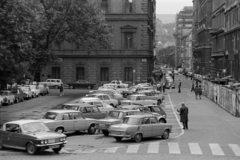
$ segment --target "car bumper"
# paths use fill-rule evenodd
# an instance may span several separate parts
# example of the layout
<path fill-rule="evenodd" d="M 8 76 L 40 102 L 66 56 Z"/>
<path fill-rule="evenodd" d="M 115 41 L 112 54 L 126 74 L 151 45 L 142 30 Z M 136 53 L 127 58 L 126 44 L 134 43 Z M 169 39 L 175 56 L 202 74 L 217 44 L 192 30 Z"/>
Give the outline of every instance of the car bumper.
<path fill-rule="evenodd" d="M 60 142 L 48 144 L 36 144 L 36 147 L 40 147 L 38 148 L 45 147 L 49 147 L 57 145 L 61 145 L 59 146 L 64 145 L 68 142 L 66 141 L 62 142 Z"/>
<path fill-rule="evenodd" d="M 109 136 L 116 137 L 127 138 L 131 138 L 133 136 L 129 135 L 124 135 L 114 134 L 110 133 Z"/>

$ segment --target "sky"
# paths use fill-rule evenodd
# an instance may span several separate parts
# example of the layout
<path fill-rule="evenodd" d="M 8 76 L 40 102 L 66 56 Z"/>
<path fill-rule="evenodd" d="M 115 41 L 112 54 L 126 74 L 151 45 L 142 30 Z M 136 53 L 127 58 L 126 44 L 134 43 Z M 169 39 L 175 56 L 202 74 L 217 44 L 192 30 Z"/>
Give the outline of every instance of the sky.
<path fill-rule="evenodd" d="M 184 6 L 193 6 L 192 0 L 156 0 L 156 14 L 175 14 L 182 10 Z"/>

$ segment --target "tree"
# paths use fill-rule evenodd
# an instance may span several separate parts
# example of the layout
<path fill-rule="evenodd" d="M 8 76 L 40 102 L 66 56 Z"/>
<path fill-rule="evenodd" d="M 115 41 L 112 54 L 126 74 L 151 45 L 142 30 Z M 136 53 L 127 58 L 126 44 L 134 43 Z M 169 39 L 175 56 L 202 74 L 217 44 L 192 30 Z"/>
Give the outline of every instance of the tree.
<path fill-rule="evenodd" d="M 175 50 L 175 46 L 170 46 L 165 48 L 164 48 L 158 51 L 156 57 L 157 55 L 158 62 L 156 63 L 168 64 L 172 66 L 174 66 L 174 62 L 175 62 L 174 58 Z"/>

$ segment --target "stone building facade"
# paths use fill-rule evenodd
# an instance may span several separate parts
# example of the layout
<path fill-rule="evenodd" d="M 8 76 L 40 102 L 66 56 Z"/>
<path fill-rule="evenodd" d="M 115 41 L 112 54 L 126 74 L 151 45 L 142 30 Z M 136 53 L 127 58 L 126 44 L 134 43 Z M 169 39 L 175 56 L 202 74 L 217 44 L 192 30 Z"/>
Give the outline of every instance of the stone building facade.
<path fill-rule="evenodd" d="M 96 0 L 101 8 L 105 11 L 105 17 L 107 22 L 112 28 L 113 36 L 111 40 L 113 46 L 103 49 L 94 50 L 87 52 L 77 49 L 66 43 L 62 44 L 54 49 L 54 53 L 62 60 L 59 62 L 53 63 L 45 68 L 41 73 L 41 82 L 49 78 L 61 78 L 64 84 L 75 81 L 80 79 L 85 80 L 101 85 L 115 79 L 119 79 L 127 83 L 131 84 L 138 80 L 147 80 L 148 75 L 152 72 L 153 67 L 155 26 L 156 13 L 155 12 L 156 0 Z"/>

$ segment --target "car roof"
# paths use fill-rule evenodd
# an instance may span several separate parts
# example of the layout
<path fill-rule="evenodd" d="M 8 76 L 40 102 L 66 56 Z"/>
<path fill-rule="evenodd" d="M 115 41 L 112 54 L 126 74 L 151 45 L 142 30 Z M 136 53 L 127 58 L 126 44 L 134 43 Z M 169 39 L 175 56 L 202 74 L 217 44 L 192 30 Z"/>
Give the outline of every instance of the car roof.
<path fill-rule="evenodd" d="M 9 124 L 12 123 L 22 125 L 23 124 L 35 122 L 41 122 L 38 120 L 24 119 L 20 120 L 12 121 L 10 121 L 5 124 Z"/>
<path fill-rule="evenodd" d="M 133 94 L 128 96 L 144 96 L 145 97 L 147 95 L 143 94 Z"/>
<path fill-rule="evenodd" d="M 61 113 L 72 112 L 72 113 L 76 112 L 79 113 L 79 111 L 71 110 L 49 110 L 48 112 Z"/>
<path fill-rule="evenodd" d="M 154 115 L 150 114 L 141 114 L 139 115 L 129 115 L 125 117 L 129 117 L 138 118 L 151 117 L 156 117 Z"/>
<path fill-rule="evenodd" d="M 84 107 L 92 107 L 97 105 L 93 105 L 86 103 L 66 103 L 62 105 L 66 106 L 65 105 L 71 106 Z"/>
<path fill-rule="evenodd" d="M 105 93 L 91 93 L 93 94 L 88 94 L 91 95 L 109 95 Z"/>
<path fill-rule="evenodd" d="M 138 105 L 125 105 L 120 108 L 148 108 L 146 106 Z"/>

